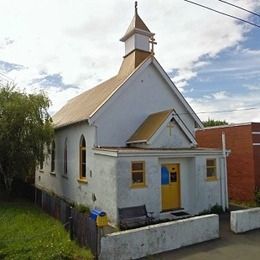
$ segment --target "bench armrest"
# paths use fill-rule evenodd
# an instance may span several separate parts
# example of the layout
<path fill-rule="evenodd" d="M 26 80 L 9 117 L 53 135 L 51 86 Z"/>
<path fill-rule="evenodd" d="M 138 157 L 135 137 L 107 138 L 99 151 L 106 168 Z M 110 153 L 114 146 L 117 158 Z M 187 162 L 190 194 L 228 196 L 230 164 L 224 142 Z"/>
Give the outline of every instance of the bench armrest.
<path fill-rule="evenodd" d="M 150 218 L 155 218 L 153 216 L 154 212 L 147 212 L 147 216 Z"/>

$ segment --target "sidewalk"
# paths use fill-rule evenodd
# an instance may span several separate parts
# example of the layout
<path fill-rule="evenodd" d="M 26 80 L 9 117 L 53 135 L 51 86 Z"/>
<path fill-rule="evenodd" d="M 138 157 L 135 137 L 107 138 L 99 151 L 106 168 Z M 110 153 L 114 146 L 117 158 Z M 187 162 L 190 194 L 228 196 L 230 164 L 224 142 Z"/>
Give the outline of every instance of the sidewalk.
<path fill-rule="evenodd" d="M 147 259 L 151 259 L 170 260 L 174 259 L 197 260 L 202 260 L 206 259 L 215 260 L 234 260 L 260 260 L 260 229 L 236 235 L 230 231 L 229 214 L 222 214 L 220 217 L 220 239 L 215 240 L 191 246 L 168 252 L 149 257 Z"/>

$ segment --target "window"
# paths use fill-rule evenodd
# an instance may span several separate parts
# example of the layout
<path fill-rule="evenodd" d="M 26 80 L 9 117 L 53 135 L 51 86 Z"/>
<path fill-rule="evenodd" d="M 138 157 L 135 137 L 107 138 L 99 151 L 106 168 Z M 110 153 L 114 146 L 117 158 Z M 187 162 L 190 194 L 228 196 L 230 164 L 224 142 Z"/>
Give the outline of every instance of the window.
<path fill-rule="evenodd" d="M 42 173 L 44 170 L 44 149 L 42 144 L 41 146 L 41 150 L 43 154 L 41 154 L 39 162 L 39 169 Z"/>
<path fill-rule="evenodd" d="M 86 142 L 84 137 L 82 134 L 80 141 L 80 179 L 86 179 Z"/>
<path fill-rule="evenodd" d="M 67 175 L 68 171 L 67 166 L 67 138 L 65 139 L 64 148 L 64 175 Z"/>
<path fill-rule="evenodd" d="M 216 163 L 216 159 L 207 159 L 206 162 L 206 168 L 207 180 L 216 180 L 217 178 Z"/>
<path fill-rule="evenodd" d="M 132 187 L 144 187 L 145 185 L 145 162 L 143 161 L 135 161 L 137 162 L 132 162 L 131 168 L 132 176 Z"/>
<path fill-rule="evenodd" d="M 55 143 L 53 140 L 51 150 L 51 172 L 55 172 Z"/>
<path fill-rule="evenodd" d="M 43 165 L 44 167 L 43 163 L 44 165 L 44 160 L 42 159 L 40 159 L 39 168 L 40 171 L 43 171 Z"/>

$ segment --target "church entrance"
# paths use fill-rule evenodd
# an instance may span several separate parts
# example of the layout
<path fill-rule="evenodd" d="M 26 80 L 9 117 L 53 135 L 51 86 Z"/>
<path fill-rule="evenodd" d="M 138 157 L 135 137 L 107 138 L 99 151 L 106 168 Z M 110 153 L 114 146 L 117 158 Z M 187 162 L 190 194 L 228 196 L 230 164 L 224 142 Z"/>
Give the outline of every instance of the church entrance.
<path fill-rule="evenodd" d="M 180 177 L 179 164 L 165 164 L 161 165 L 161 195 L 162 211 L 167 211 L 180 208 Z"/>

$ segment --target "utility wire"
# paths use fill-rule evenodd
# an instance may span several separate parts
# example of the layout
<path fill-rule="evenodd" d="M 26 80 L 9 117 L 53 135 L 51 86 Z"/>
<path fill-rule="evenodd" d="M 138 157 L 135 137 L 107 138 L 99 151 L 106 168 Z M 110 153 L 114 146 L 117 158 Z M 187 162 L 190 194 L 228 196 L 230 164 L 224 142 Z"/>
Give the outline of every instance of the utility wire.
<path fill-rule="evenodd" d="M 187 2 L 198 6 L 209 10 L 225 16 L 232 18 L 251 25 L 256 27 L 260 28 L 260 25 L 254 23 L 243 19 L 229 14 L 225 13 L 209 7 L 192 1 L 188 0 L 183 0 Z"/>
<path fill-rule="evenodd" d="M 236 112 L 242 111 L 255 110 L 260 109 L 260 108 L 250 107 L 252 108 L 245 108 L 237 109 L 223 110 L 207 111 L 203 111 L 196 113 L 199 114 L 214 113 L 221 113 Z"/>
<path fill-rule="evenodd" d="M 249 108 L 233 109 L 226 110 L 222 110 L 206 111 L 201 111 L 192 113 L 188 112 L 178 113 L 174 113 L 172 114 L 177 115 L 194 114 L 208 114 L 213 113 L 211 114 L 218 113 L 222 113 L 239 112 L 244 111 L 255 110 L 259 110 L 260 108 L 255 107 L 251 107 Z"/>
<path fill-rule="evenodd" d="M 227 1 L 221 0 L 217 0 L 219 1 L 226 4 L 234 7 L 247 12 L 249 13 L 257 16 L 260 17 L 260 14 L 258 14 L 254 12 L 249 10 L 237 5 L 231 3 Z"/>

